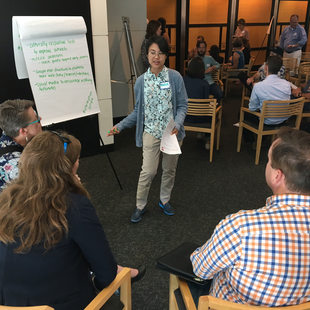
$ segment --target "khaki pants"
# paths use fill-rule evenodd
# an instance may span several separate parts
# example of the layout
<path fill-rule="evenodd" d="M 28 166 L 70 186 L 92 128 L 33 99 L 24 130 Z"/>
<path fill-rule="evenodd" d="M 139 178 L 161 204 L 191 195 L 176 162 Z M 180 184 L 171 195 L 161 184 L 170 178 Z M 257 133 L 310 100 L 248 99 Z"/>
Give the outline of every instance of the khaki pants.
<path fill-rule="evenodd" d="M 142 168 L 139 179 L 138 184 L 136 200 L 136 205 L 138 209 L 142 210 L 146 205 L 149 191 L 153 178 L 156 176 L 161 151 L 160 150 L 160 140 L 155 138 L 144 131 L 143 136 L 143 159 Z M 176 169 L 179 155 L 170 155 L 163 153 L 162 162 L 162 170 L 163 170 L 161 182 L 160 195 L 160 200 L 165 204 L 170 200 L 171 192 L 173 188 L 174 184 Z M 179 142 L 180 146 L 183 143 Z"/>
<path fill-rule="evenodd" d="M 298 74 L 298 68 L 301 60 L 302 52 L 301 50 L 297 50 L 297 51 L 290 53 L 286 53 L 284 50 L 283 57 L 284 58 L 297 58 L 297 62 L 295 70 L 295 74 Z"/>

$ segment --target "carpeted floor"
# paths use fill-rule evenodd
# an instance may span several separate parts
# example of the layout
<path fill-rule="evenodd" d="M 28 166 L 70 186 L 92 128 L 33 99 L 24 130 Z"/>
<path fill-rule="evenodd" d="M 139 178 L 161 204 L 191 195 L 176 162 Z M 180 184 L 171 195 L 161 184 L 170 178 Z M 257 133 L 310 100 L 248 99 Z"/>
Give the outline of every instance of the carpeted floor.
<path fill-rule="evenodd" d="M 265 203 L 266 197 L 272 194 L 265 183 L 264 171 L 267 160 L 267 154 L 268 146 L 262 147 L 260 165 L 255 166 L 254 161 L 255 153 L 250 146 L 243 143 L 240 154 L 236 152 L 237 136 L 238 129 L 231 124 L 238 122 L 238 112 L 240 108 L 240 89 L 223 102 L 223 120 L 220 146 L 220 150 L 214 152 L 213 162 L 209 163 L 209 153 L 204 148 L 204 143 L 196 138 L 196 133 L 188 133 L 184 141 L 178 167 L 175 185 L 170 203 L 176 210 L 176 215 L 171 217 L 164 215 L 158 205 L 161 168 L 153 182 L 145 215 L 140 223 L 134 224 L 130 223 L 130 217 L 135 207 L 136 188 L 141 165 L 141 149 L 135 147 L 134 134 L 134 129 L 128 129 L 115 137 L 115 150 L 110 156 L 124 189 L 120 190 L 105 153 L 81 159 L 79 174 L 89 191 L 102 223 L 114 254 L 119 264 L 126 266 L 137 266 L 142 263 L 146 264 L 147 272 L 143 280 L 133 285 L 132 291 L 133 305 L 133 310 L 161 310 L 168 309 L 168 294 L 169 278 L 168 274 L 156 268 L 156 259 L 184 241 L 194 241 L 200 244 L 204 243 L 211 235 L 216 224 L 224 217 L 241 209 L 250 209 L 262 207 Z"/>

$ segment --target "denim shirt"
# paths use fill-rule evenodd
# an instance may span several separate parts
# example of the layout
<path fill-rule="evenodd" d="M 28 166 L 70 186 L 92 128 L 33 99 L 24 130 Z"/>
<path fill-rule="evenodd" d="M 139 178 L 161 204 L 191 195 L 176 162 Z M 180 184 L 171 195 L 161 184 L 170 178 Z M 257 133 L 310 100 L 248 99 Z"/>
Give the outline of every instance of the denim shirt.
<path fill-rule="evenodd" d="M 157 76 L 150 71 L 150 67 L 144 75 L 144 92 L 145 126 L 145 131 L 157 139 L 161 139 L 163 133 L 167 126 L 169 122 L 173 117 L 172 109 L 171 90 L 169 82 L 168 70 L 165 66 L 162 71 Z"/>
<path fill-rule="evenodd" d="M 180 73 L 172 69 L 168 69 L 169 82 L 171 89 L 172 100 L 173 116 L 176 128 L 178 131 L 177 137 L 180 142 L 185 136 L 185 132 L 183 124 L 187 111 L 187 103 L 188 99 L 182 76 L 181 77 Z M 137 79 L 134 87 L 135 93 L 136 102 L 134 110 L 125 118 L 115 126 L 121 131 L 126 128 L 130 128 L 136 125 L 136 147 L 142 147 L 142 137 L 144 129 L 145 116 L 144 105 L 144 74 Z"/>
<path fill-rule="evenodd" d="M 304 45 L 306 44 L 307 40 L 307 36 L 304 28 L 298 24 L 295 29 L 290 26 L 286 27 L 281 35 L 280 40 L 280 47 L 289 53 L 299 50 L 301 50 Z M 295 45 L 296 44 L 299 46 L 295 47 L 288 47 L 288 45 Z"/>

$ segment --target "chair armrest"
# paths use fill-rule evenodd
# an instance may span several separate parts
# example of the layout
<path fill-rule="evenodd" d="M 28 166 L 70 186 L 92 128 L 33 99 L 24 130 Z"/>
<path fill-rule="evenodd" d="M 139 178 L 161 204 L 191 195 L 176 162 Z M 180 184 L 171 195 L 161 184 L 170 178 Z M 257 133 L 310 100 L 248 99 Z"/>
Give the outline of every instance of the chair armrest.
<path fill-rule="evenodd" d="M 261 115 L 261 113 L 259 112 L 249 110 L 249 108 L 243 107 L 241 107 L 241 111 L 244 112 L 255 115 L 255 116 L 260 117 Z"/>
<path fill-rule="evenodd" d="M 124 267 L 121 272 L 118 273 L 116 277 L 110 285 L 102 290 L 90 303 L 84 310 L 100 310 L 101 308 L 107 301 L 115 292 L 119 288 L 121 288 L 121 300 L 124 304 L 124 310 L 131 310 L 131 277 L 130 268 L 126 268 Z"/>
<path fill-rule="evenodd" d="M 220 107 L 219 105 L 216 109 L 216 113 L 218 113 L 222 108 L 221 104 Z"/>

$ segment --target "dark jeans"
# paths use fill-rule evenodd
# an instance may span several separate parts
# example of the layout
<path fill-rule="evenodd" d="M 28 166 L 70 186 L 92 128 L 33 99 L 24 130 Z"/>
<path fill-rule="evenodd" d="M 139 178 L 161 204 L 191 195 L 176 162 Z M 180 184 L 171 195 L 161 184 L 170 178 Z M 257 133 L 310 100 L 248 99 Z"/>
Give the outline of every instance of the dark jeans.
<path fill-rule="evenodd" d="M 219 103 L 223 96 L 223 93 L 218 84 L 214 83 L 208 86 L 210 86 L 210 94 L 212 94 L 217 101 Z"/>
<path fill-rule="evenodd" d="M 208 295 L 209 293 L 212 282 L 212 279 L 207 281 L 205 285 L 194 284 L 196 283 L 191 282 L 187 282 L 192 295 L 193 299 L 195 303 L 196 307 L 198 307 L 199 296 Z"/>

